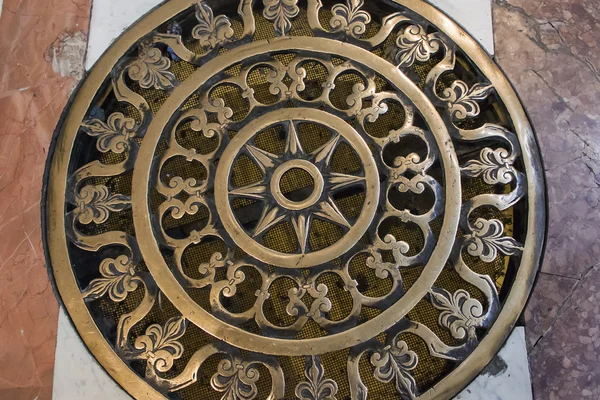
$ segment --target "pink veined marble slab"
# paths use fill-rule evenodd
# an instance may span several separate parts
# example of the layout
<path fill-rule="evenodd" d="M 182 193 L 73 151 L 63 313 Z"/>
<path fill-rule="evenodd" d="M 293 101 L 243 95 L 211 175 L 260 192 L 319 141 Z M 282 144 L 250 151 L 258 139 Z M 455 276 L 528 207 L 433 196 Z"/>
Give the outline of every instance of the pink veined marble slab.
<path fill-rule="evenodd" d="M 58 307 L 47 274 L 42 246 L 40 217 L 40 202 L 45 161 L 53 132 L 70 93 L 81 73 L 89 18 L 90 4 L 88 0 L 5 0 L 1 3 L 0 26 L 0 141 L 0 399 L 20 400 L 51 399 Z"/>

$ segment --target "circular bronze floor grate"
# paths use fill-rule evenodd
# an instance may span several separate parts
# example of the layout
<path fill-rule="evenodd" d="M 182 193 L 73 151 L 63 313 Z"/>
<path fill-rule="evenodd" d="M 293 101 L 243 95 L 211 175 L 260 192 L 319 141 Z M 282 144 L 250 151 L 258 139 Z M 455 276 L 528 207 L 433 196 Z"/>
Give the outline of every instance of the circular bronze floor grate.
<path fill-rule="evenodd" d="M 378 399 L 449 398 L 466 385 L 494 356 L 517 319 L 533 283 L 543 245 L 545 203 L 541 164 L 529 122 L 510 84 L 477 43 L 440 12 L 420 0 L 372 1 L 223 0 L 215 1 L 171 0 L 129 29 L 100 60 L 75 97 L 58 134 L 48 173 L 45 218 L 47 249 L 58 291 L 79 333 L 103 367 L 136 398 L 209 399 Z"/>

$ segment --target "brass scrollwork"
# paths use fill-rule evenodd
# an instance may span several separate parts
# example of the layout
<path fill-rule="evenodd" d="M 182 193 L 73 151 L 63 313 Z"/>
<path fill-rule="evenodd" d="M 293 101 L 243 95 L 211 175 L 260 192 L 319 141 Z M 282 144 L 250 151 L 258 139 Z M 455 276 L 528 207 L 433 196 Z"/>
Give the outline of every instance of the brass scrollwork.
<path fill-rule="evenodd" d="M 438 395 L 422 383 L 423 368 L 441 362 L 472 365 L 471 354 L 488 360 L 499 346 L 499 330 L 512 326 L 530 287 L 541 249 L 541 184 L 537 151 L 531 147 L 531 130 L 512 90 L 470 40 L 425 4 L 409 0 L 391 1 L 384 8 L 362 0 L 342 0 L 323 6 L 322 0 L 205 1 L 173 0 L 152 15 L 156 26 L 150 33 L 133 28 L 139 40 L 121 45 L 98 64 L 106 76 L 92 72 L 55 150 L 71 152 L 54 156 L 48 189 L 48 241 L 58 287 L 78 327 L 84 326 L 102 361 L 119 359 L 117 379 L 134 394 L 189 396 L 198 386 L 217 399 L 363 399 L 379 390 L 402 399 L 432 398 Z M 461 378 L 434 376 L 441 397 L 453 393 L 477 372 L 475 367 Z M 519 303 L 503 310 L 500 298 L 501 279 L 510 279 Z M 341 354 L 344 371 L 336 371 L 328 357 Z M 96 323 L 95 314 L 112 310 L 111 322 Z M 484 334 L 492 346 L 480 351 Z M 510 268 L 519 278 L 499 276 Z"/>

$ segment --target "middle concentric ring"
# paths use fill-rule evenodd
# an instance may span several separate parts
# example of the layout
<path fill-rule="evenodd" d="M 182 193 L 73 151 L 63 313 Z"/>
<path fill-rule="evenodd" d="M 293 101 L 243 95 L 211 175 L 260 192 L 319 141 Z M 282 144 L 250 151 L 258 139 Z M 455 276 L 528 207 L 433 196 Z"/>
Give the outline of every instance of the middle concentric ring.
<path fill-rule="evenodd" d="M 380 190 L 378 171 L 372 153 L 364 139 L 343 119 L 321 110 L 309 108 L 291 108 L 272 111 L 252 121 L 238 132 L 227 147 L 219 163 L 215 179 L 215 200 L 217 209 L 224 227 L 236 244 L 243 250 L 255 258 L 265 263 L 287 268 L 306 268 L 325 263 L 338 257 L 352 248 L 368 229 L 376 213 Z M 352 224 L 344 220 L 324 189 L 324 178 L 314 162 L 303 159 L 309 156 L 303 153 L 295 132 L 294 123 L 304 122 L 322 125 L 334 132 L 334 140 L 343 140 L 356 152 L 363 168 L 362 176 L 354 177 L 364 185 L 365 199 L 362 209 L 358 217 Z M 265 208 L 263 215 L 253 233 L 248 233 L 236 218 L 232 209 L 230 196 L 241 193 L 230 186 L 231 167 L 243 150 L 250 155 L 266 170 L 270 167 L 274 171 L 269 177 L 269 183 L 263 187 L 257 184 L 249 188 L 254 197 L 266 191 L 266 187 L 270 186 L 273 204 Z M 291 254 L 279 252 L 267 247 L 255 239 L 262 233 L 286 217 L 285 210 L 299 213 L 292 222 L 297 233 L 299 244 L 299 252 Z M 312 252 L 307 242 L 309 222 L 312 214 L 319 215 L 328 215 L 342 225 L 346 225 L 348 230 L 340 240 L 328 247 Z M 287 121 L 289 128 L 286 152 L 288 159 L 278 160 L 270 154 L 260 151 L 249 143 L 256 134 L 270 127 L 281 123 Z M 314 180 L 314 189 L 308 198 L 299 202 L 291 201 L 284 196 L 279 187 L 279 180 L 284 173 L 295 166 L 308 172 Z M 336 175 L 331 177 L 332 183 L 344 178 Z M 313 156 L 318 160 L 326 156 L 317 154 Z M 326 145 L 323 152 L 328 150 Z"/>
<path fill-rule="evenodd" d="M 134 223 L 140 250 L 152 275 L 161 291 L 186 319 L 216 338 L 230 345 L 249 351 L 280 356 L 298 356 L 324 354 L 366 342 L 391 327 L 407 314 L 428 292 L 442 270 L 450 254 L 454 242 L 446 239 L 456 235 L 461 207 L 460 170 L 448 132 L 435 107 L 418 87 L 394 65 L 362 48 L 334 40 L 315 37 L 285 37 L 249 44 L 230 51 L 203 64 L 183 85 L 179 85 L 166 100 L 149 125 L 135 164 L 131 194 Z M 340 330 L 323 337 L 300 339 L 267 336 L 245 330 L 235 321 L 224 319 L 221 314 L 206 309 L 195 301 L 177 276 L 176 266 L 164 256 L 162 239 L 165 235 L 156 216 L 149 218 L 148 212 L 154 213 L 151 204 L 151 194 L 154 186 L 166 189 L 165 199 L 169 202 L 171 186 L 165 186 L 158 176 L 161 160 L 157 155 L 158 143 L 170 133 L 177 118 L 186 118 L 179 109 L 198 89 L 208 93 L 215 77 L 225 69 L 252 57 L 280 52 L 292 52 L 322 59 L 322 54 L 332 55 L 347 60 L 362 60 L 359 69 L 365 68 L 372 71 L 389 83 L 390 89 L 406 96 L 414 107 L 407 115 L 418 112 L 434 139 L 443 173 L 443 188 L 444 208 L 440 237 L 417 280 L 399 300 L 386 306 L 379 316 L 355 326 L 345 326 Z M 334 244 L 322 250 L 333 254 L 343 252 L 344 247 L 354 244 L 361 239 L 360 230 L 374 228 L 369 222 L 378 215 L 377 209 L 382 206 L 380 192 L 380 168 L 386 168 L 378 153 L 376 167 L 367 132 L 358 135 L 352 120 L 354 112 L 337 109 L 325 96 L 329 93 L 324 91 L 323 98 L 313 102 L 297 99 L 293 108 L 278 109 L 262 114 L 267 108 L 255 109 L 243 125 L 234 122 L 219 138 L 225 146 L 219 155 L 217 169 L 213 169 L 216 163 L 206 163 L 211 182 L 207 186 L 210 206 L 215 205 L 216 210 L 211 210 L 216 230 L 231 250 L 246 241 L 244 250 L 254 252 L 258 259 L 276 261 L 270 265 L 291 265 L 290 274 L 296 274 L 291 268 L 315 265 L 327 258 L 324 253 L 274 255 L 272 249 L 260 255 L 260 247 L 251 243 L 249 235 L 240 228 L 230 204 L 230 186 L 228 165 L 235 161 L 239 152 L 252 137 L 263 129 L 295 122 L 299 127 L 304 121 L 324 126 L 344 139 L 358 156 L 360 162 L 365 171 L 362 176 L 367 184 L 361 215 L 351 220 L 354 228 Z M 177 189 L 192 193 L 194 180 L 188 179 L 176 182 Z M 251 258 L 244 255 L 226 268 L 234 269 Z M 282 98 L 276 107 L 290 100 L 280 92 Z M 319 268 L 311 269 L 308 274 L 320 274 Z M 344 114 L 348 115 L 350 124 L 339 117 Z M 220 285 L 229 284 L 229 280 L 222 280 Z M 279 275 L 286 275 L 283 271 L 276 268 Z M 252 187 L 246 193 L 257 193 Z M 201 153 L 197 158 L 209 158 Z M 255 142 L 259 149 L 268 150 Z M 249 171 L 242 169 L 242 174 L 247 175 Z M 269 293 L 258 291 L 257 296 Z"/>

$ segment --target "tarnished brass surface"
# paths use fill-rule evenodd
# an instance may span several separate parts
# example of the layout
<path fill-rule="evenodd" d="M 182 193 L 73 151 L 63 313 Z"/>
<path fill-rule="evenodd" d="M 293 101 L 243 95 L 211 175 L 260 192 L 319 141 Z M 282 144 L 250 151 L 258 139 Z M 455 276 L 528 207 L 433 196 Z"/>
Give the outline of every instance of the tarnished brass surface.
<path fill-rule="evenodd" d="M 229 399 L 447 399 L 457 393 L 491 360 L 513 328 L 530 291 L 541 258 L 546 214 L 541 163 L 529 122 L 512 88 L 494 63 L 472 38 L 439 11 L 420 0 L 330 2 L 318 0 L 211 1 L 171 0 L 142 19 L 119 39 L 97 63 L 76 96 L 60 128 L 49 165 L 45 203 L 45 241 L 57 289 L 77 329 L 91 351 L 117 382 L 136 398 Z"/>

